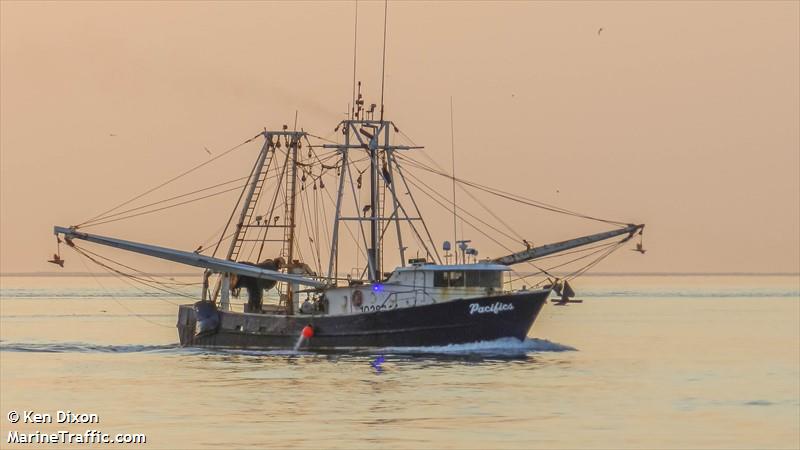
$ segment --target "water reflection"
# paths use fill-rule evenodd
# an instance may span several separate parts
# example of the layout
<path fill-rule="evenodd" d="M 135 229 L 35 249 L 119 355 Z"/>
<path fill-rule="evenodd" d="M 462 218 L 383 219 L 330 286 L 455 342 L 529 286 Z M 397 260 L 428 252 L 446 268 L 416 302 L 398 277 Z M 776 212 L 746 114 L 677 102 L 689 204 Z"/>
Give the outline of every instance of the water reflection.
<path fill-rule="evenodd" d="M 290 366 L 312 362 L 347 363 L 363 363 L 378 373 L 384 372 L 384 363 L 397 364 L 411 363 L 423 368 L 429 365 L 473 364 L 518 362 L 537 363 L 537 354 L 576 351 L 573 347 L 544 340 L 530 339 L 523 341 L 505 340 L 433 347 L 408 347 L 331 349 L 308 351 L 297 351 L 281 349 L 248 349 L 181 347 L 177 344 L 167 345 L 102 345 L 74 342 L 14 342 L 0 341 L 0 352 L 87 353 L 152 353 L 175 354 L 188 363 L 197 362 L 205 366 L 212 364 L 231 364 L 244 365 L 280 362 Z"/>

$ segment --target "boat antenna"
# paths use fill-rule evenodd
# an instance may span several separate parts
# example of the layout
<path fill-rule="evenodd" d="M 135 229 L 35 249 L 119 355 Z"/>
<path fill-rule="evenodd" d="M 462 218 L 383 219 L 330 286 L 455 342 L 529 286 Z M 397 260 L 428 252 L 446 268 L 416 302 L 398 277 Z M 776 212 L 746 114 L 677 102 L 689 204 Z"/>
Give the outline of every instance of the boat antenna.
<path fill-rule="evenodd" d="M 383 40 L 382 63 L 382 69 L 381 92 L 381 102 L 380 121 L 382 122 L 384 118 L 384 96 L 385 74 L 386 50 L 387 23 L 388 11 L 388 0 L 384 0 L 384 25 Z"/>
<path fill-rule="evenodd" d="M 354 23 L 354 35 L 353 58 L 353 70 L 352 93 L 352 108 L 350 108 L 350 117 L 352 120 L 355 113 L 356 95 L 356 79 L 357 57 L 357 48 L 358 14 L 358 0 L 355 0 Z"/>
<path fill-rule="evenodd" d="M 456 198 L 455 160 L 454 143 L 454 130 L 453 107 L 453 98 L 451 95 L 450 102 L 451 148 L 452 181 L 453 224 L 453 238 L 454 246 L 457 241 L 457 221 Z M 456 250 L 455 254 L 456 256 L 456 264 L 458 264 L 458 254 Z"/>

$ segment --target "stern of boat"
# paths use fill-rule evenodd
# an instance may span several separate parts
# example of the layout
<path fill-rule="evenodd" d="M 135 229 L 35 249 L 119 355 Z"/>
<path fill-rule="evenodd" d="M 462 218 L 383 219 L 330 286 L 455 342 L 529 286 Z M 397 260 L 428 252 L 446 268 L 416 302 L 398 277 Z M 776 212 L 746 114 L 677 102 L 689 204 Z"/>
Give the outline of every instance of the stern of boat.
<path fill-rule="evenodd" d="M 194 339 L 197 321 L 194 305 L 190 304 L 180 305 L 179 308 L 177 325 L 180 344 L 182 346 L 190 346 L 194 343 Z"/>

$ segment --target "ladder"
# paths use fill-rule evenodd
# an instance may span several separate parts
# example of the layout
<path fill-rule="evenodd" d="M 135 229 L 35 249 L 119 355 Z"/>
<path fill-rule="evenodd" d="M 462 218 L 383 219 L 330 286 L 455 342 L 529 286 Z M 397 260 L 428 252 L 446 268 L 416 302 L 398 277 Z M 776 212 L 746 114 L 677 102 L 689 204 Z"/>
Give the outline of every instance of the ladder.
<path fill-rule="evenodd" d="M 261 228 L 268 227 L 270 218 L 266 218 L 266 221 L 258 224 L 253 224 L 252 221 L 256 209 L 272 163 L 275 157 L 274 146 L 270 143 L 266 150 L 267 154 L 264 162 L 260 167 L 254 183 L 251 188 L 251 192 L 239 221 L 236 226 L 235 238 L 229 250 L 228 260 L 237 261 L 240 254 L 246 238 L 247 233 L 250 228 Z"/>

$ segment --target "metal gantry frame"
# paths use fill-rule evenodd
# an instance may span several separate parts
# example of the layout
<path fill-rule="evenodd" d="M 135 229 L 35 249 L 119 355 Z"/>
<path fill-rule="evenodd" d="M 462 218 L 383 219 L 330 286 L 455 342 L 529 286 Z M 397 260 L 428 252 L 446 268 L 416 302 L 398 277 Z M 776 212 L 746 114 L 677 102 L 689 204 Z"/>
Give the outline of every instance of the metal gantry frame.
<path fill-rule="evenodd" d="M 261 242 L 257 257 L 260 259 L 270 228 L 284 228 L 284 245 L 281 253 L 287 257 L 287 263 L 291 264 L 294 256 L 296 215 L 296 186 L 298 149 L 302 138 L 307 138 L 307 133 L 300 131 L 288 131 L 284 129 L 279 131 L 270 131 L 266 130 L 261 133 L 265 140 L 245 189 L 244 198 L 232 238 L 226 256 L 226 260 L 236 260 L 245 242 Z M 276 168 L 279 174 L 270 206 L 270 214 L 263 223 L 252 224 L 252 219 L 255 214 L 262 190 L 268 177 L 268 173 L 276 156 L 277 148 L 281 147 L 281 139 L 286 147 L 283 168 Z M 284 178 L 286 186 L 286 198 L 283 224 L 272 223 L 272 217 Z M 293 314 L 292 294 L 293 288 L 291 283 L 287 283 L 286 304 L 287 314 Z M 218 278 L 211 297 L 215 302 L 225 281 Z M 264 229 L 263 236 L 256 239 L 247 239 L 247 232 L 252 228 L 259 228 L 259 236 Z M 208 283 L 205 279 L 204 286 Z"/>
<path fill-rule="evenodd" d="M 383 281 L 383 238 L 390 224 L 394 222 L 397 235 L 397 245 L 401 267 L 406 265 L 405 252 L 401 227 L 401 222 L 407 222 L 425 250 L 427 257 L 432 257 L 441 262 L 428 229 L 393 153 L 397 151 L 424 148 L 417 146 L 391 145 L 391 129 L 398 130 L 392 121 L 356 118 L 341 121 L 335 129 L 343 132 L 344 144 L 324 144 L 324 148 L 336 149 L 340 153 L 342 161 L 334 220 L 329 264 L 327 278 L 331 282 L 337 278 L 338 268 L 339 233 L 340 221 L 356 221 L 359 225 L 362 239 L 367 249 L 367 278 L 371 283 Z M 350 165 L 350 153 L 352 151 L 364 150 L 369 160 L 369 205 L 360 205 Z M 349 180 L 356 212 L 354 216 L 343 216 L 343 200 L 346 182 Z M 411 216 L 401 202 L 396 186 L 397 177 L 402 181 L 411 199 L 415 215 Z M 384 216 L 385 194 L 387 190 L 391 196 L 391 214 Z M 413 223 L 420 222 L 425 231 L 425 239 Z M 365 222 L 369 230 L 369 236 L 365 231 Z"/>

